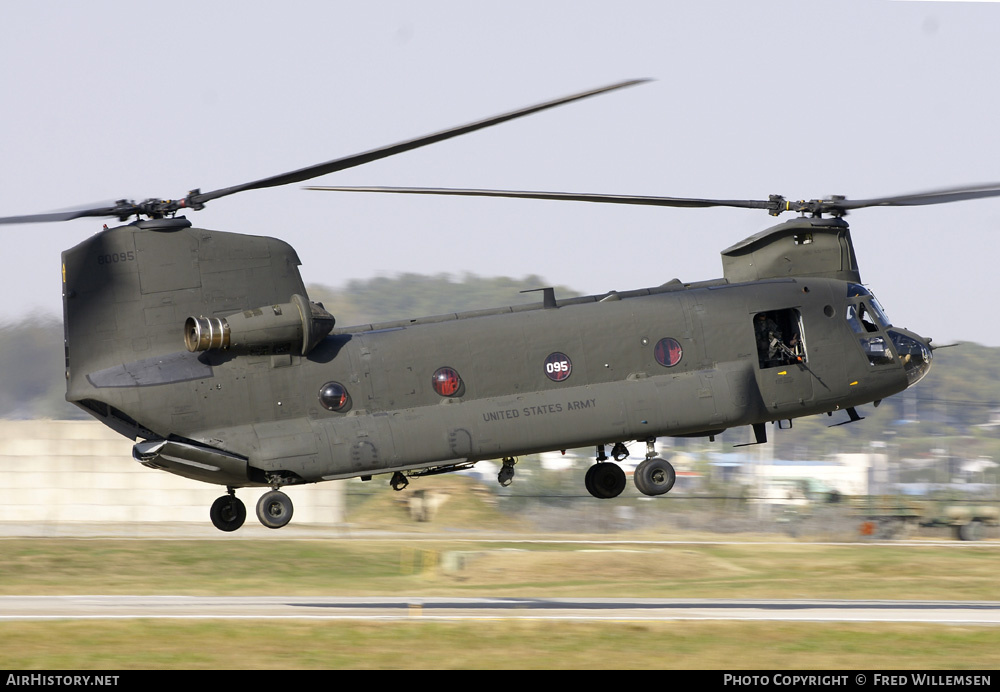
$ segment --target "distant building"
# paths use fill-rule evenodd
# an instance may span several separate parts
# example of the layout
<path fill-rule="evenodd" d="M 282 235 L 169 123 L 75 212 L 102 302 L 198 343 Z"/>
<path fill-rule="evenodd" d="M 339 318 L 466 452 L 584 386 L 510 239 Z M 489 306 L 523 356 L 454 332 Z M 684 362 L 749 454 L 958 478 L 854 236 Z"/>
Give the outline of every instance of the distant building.
<path fill-rule="evenodd" d="M 0 472 L 7 486 L 5 509 L 0 522 L 110 522 L 119 523 L 172 522 L 199 522 L 212 529 L 209 512 L 212 502 L 227 491 L 225 487 L 203 483 L 146 467 L 133 460 L 131 452 L 133 443 L 96 421 L 0 420 Z M 344 521 L 344 481 L 295 486 L 289 491 L 295 502 L 294 523 L 338 524 Z M 256 523 L 254 509 L 257 499 L 269 488 L 247 488 L 236 491 L 248 510 L 247 524 Z"/>
<path fill-rule="evenodd" d="M 796 461 L 767 459 L 753 453 L 729 453 L 712 456 L 711 465 L 720 469 L 729 481 L 743 484 L 753 489 L 750 494 L 757 499 L 778 504 L 803 504 L 819 495 L 834 493 L 844 496 L 879 494 L 888 492 L 888 456 L 882 453 L 838 454 L 826 460 Z"/>

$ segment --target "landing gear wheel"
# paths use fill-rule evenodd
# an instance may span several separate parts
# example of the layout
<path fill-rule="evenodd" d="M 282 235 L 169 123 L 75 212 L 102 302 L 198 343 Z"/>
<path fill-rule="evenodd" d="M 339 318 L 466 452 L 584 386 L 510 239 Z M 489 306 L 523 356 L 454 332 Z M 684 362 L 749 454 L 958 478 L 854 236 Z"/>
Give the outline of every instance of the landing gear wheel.
<path fill-rule="evenodd" d="M 256 510 L 258 518 L 265 527 L 275 529 L 285 527 L 292 517 L 293 507 L 290 498 L 282 492 L 273 489 L 261 496 L 257 503 Z"/>
<path fill-rule="evenodd" d="M 215 500 L 210 511 L 210 515 L 213 525 L 220 530 L 230 532 L 237 530 L 244 524 L 247 515 L 246 508 L 243 502 L 234 496 L 230 495 L 224 495 Z"/>
<path fill-rule="evenodd" d="M 640 463 L 634 471 L 633 480 L 636 488 L 642 493 L 648 496 L 655 496 L 667 493 L 674 485 L 676 478 L 676 472 L 669 462 L 660 458 L 651 458 Z"/>
<path fill-rule="evenodd" d="M 973 520 L 966 524 L 957 525 L 955 528 L 955 535 L 957 539 L 964 541 L 977 541 L 982 537 L 981 532 L 982 523 L 977 520 Z"/>
<path fill-rule="evenodd" d="M 591 495 L 595 497 L 599 497 L 596 492 L 593 485 L 593 478 L 595 470 L 599 464 L 594 464 L 587 469 L 585 476 L 585 486 L 587 490 Z"/>
<path fill-rule="evenodd" d="M 622 493 L 627 484 L 625 473 L 618 465 L 611 463 L 596 463 L 589 468 L 585 477 L 585 484 L 591 495 L 600 499 L 608 499 L 616 497 Z"/>

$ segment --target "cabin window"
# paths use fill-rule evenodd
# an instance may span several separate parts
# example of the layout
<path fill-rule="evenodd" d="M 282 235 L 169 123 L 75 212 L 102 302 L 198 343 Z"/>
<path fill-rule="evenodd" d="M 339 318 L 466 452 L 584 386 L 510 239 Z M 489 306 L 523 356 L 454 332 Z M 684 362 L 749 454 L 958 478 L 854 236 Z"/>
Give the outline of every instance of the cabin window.
<path fill-rule="evenodd" d="M 461 396 L 464 391 L 464 385 L 460 376 L 456 370 L 450 367 L 442 367 L 435 371 L 432 377 L 432 385 L 436 393 L 443 397 L 450 397 Z"/>
<path fill-rule="evenodd" d="M 679 342 L 673 338 L 664 338 L 659 340 L 654 348 L 654 356 L 659 364 L 666 367 L 672 367 L 679 363 L 683 354 L 682 348 Z"/>
<path fill-rule="evenodd" d="M 319 390 L 319 400 L 322 406 L 328 410 L 336 412 L 344 412 L 350 408 L 351 400 L 349 394 L 344 386 L 337 382 L 328 382 Z"/>
<path fill-rule="evenodd" d="M 753 318 L 754 331 L 760 368 L 768 368 L 805 362 L 806 353 L 800 313 L 797 309 L 788 309 L 760 312 L 756 313 Z"/>
<path fill-rule="evenodd" d="M 566 354 L 559 352 L 553 352 L 544 360 L 544 371 L 546 375 L 550 380 L 558 382 L 566 380 L 572 374 L 572 363 L 570 359 Z"/>

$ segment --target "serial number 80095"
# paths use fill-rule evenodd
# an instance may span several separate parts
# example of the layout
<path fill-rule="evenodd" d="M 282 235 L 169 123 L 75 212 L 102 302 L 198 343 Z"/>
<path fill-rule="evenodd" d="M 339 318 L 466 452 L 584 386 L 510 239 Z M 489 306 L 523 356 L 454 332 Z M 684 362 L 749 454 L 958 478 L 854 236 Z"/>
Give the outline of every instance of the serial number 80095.
<path fill-rule="evenodd" d="M 120 263 L 135 260 L 135 251 L 130 250 L 111 254 L 106 254 L 98 255 L 97 262 L 100 265 Z"/>

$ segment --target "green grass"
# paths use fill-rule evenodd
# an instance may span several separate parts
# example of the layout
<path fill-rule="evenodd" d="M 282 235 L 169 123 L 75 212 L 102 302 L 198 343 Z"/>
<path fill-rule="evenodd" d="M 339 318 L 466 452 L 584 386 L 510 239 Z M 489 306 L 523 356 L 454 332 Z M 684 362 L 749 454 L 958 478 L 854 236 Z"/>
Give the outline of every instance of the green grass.
<path fill-rule="evenodd" d="M 997 548 L 989 545 L 905 546 L 774 544 L 680 545 L 603 544 L 595 546 L 555 544 L 384 540 L 132 540 L 50 538 L 0 540 L 0 594 L 376 595 L 568 597 L 789 598 L 996 600 Z M 0 668 L 120 670 L 154 668 L 204 669 L 323 668 L 632 668 L 801 669 L 994 668 L 1000 665 L 1000 628 L 905 624 L 666 622 L 577 622 L 505 621 L 465 622 L 233 621 L 99 621 L 0 622 Z M 466 555 L 463 569 L 446 569 L 452 550 Z"/>
<path fill-rule="evenodd" d="M 998 594 L 996 579 L 1000 553 L 988 544 L 936 546 L 809 545 L 805 544 L 653 545 L 605 544 L 594 547 L 539 543 L 509 543 L 385 540 L 215 540 L 11 539 L 0 542 L 5 557 L 0 562 L 0 594 L 42 594 L 325 595 L 439 595 L 592 596 L 738 598 L 807 598 L 995 600 Z M 448 570 L 448 553 L 455 551 L 465 554 L 464 569 Z"/>
<path fill-rule="evenodd" d="M 994 669 L 1000 666 L 1000 629 L 927 625 L 847 625 L 820 623 L 727 623 L 709 622 L 589 623 L 501 621 L 482 623 L 241 622 L 114 621 L 98 623 L 92 622 L 10 623 L 0 626 L 0 669 L 124 670 L 135 669 L 591 669 L 934 669 Z"/>

